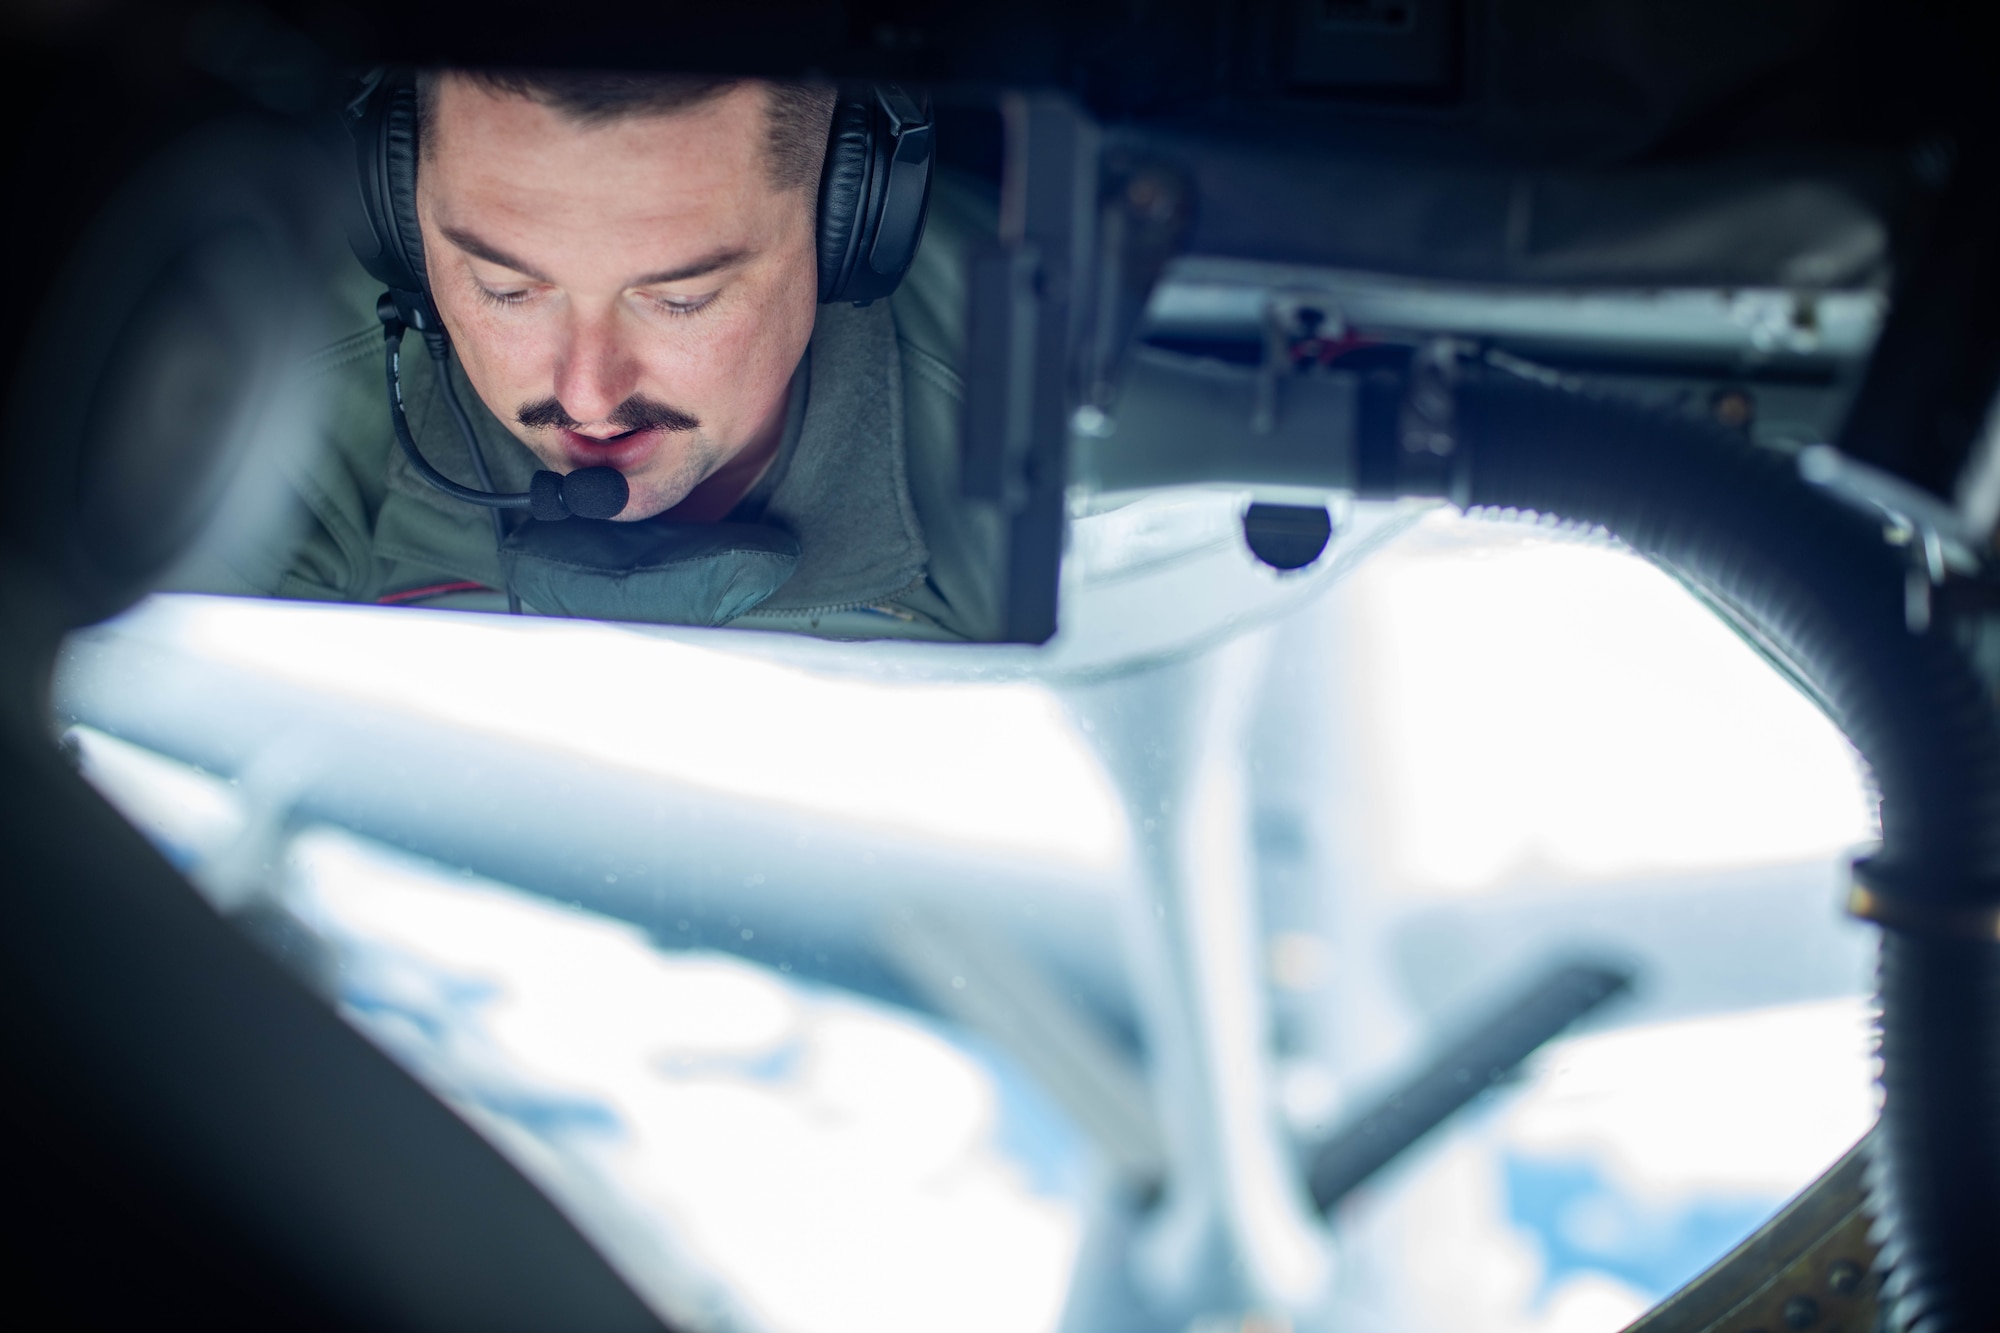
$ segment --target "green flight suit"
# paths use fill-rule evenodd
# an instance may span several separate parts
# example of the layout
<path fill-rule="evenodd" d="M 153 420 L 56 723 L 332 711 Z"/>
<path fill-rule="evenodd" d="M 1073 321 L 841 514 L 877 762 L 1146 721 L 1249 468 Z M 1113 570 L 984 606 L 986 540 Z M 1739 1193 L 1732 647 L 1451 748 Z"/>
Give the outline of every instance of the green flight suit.
<path fill-rule="evenodd" d="M 794 387 L 783 442 L 773 467 L 728 518 L 765 524 L 797 539 L 797 563 L 775 591 L 728 623 L 846 638 L 908 637 L 951 640 L 991 638 L 999 624 L 990 575 L 1000 539 L 998 515 L 961 497 L 958 472 L 965 253 L 992 233 L 994 210 L 986 187 L 941 175 L 935 184 L 926 234 L 911 270 L 892 299 L 868 307 L 822 306 Z M 285 543 L 226 556 L 230 572 L 203 589 L 307 599 L 505 610 L 502 563 L 488 511 L 442 495 L 420 480 L 396 444 L 387 407 L 382 332 L 372 310 L 379 291 L 356 266 L 340 318 L 355 330 L 315 355 L 307 373 L 320 378 L 326 415 L 323 449 L 287 473 L 304 506 Z M 447 476 L 472 485 L 475 473 L 419 335 L 410 334 L 402 354 L 403 391 L 410 428 L 425 457 Z M 454 358 L 449 365 L 497 490 L 523 491 L 540 463 L 473 394 Z M 558 588 L 530 611 L 558 614 L 578 604 L 617 607 L 601 614 L 684 623 L 599 588 Z"/>

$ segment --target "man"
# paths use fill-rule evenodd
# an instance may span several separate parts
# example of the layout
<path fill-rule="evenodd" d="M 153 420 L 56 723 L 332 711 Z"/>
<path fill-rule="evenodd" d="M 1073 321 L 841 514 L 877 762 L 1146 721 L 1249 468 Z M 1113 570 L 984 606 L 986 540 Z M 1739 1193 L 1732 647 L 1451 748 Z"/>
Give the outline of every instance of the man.
<path fill-rule="evenodd" d="M 313 372 L 327 377 L 328 446 L 295 480 L 310 517 L 283 556 L 234 562 L 251 590 L 281 596 L 504 610 L 511 594 L 530 611 L 782 628 L 839 636 L 990 637 L 997 617 L 980 575 L 990 567 L 995 522 L 960 503 L 955 452 L 963 246 L 990 226 L 990 206 L 965 184 L 936 184 L 923 246 L 895 297 L 869 306 L 819 305 L 814 213 L 834 94 L 816 86 L 585 73 L 502 74 L 451 71 L 422 77 L 416 203 L 430 294 L 450 339 L 449 369 L 483 457 L 471 457 L 429 357 L 404 352 L 401 392 L 414 442 L 441 473 L 469 485 L 483 464 L 498 491 L 524 491 L 533 472 L 610 466 L 625 476 L 631 496 L 614 523 L 507 521 L 427 486 L 395 445 L 382 370 L 382 333 L 373 313 L 380 286 L 355 275 L 348 336 L 320 353 Z"/>

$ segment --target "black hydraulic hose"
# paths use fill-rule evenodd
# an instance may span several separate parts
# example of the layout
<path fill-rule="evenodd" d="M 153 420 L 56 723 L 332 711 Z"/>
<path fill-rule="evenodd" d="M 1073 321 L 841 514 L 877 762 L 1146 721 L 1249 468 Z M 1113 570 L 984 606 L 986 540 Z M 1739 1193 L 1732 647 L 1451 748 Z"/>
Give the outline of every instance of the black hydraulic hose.
<path fill-rule="evenodd" d="M 1914 634 L 1905 621 L 1907 562 L 1883 540 L 1880 523 L 1801 481 L 1793 459 L 1702 423 L 1480 369 L 1455 386 L 1456 498 L 1472 506 L 1517 510 L 1599 525 L 1714 598 L 1800 675 L 1870 765 L 1881 795 L 1882 847 L 1859 871 L 1905 912 L 1904 924 L 1883 927 L 1878 977 L 1883 1109 L 1870 1197 L 1886 1224 L 1887 1305 L 1897 1326 L 1931 1332 L 2000 1329 L 2000 945 L 1991 938 L 1953 938 L 1940 922 L 1986 919 L 2000 903 L 2000 719 L 1993 699 L 1947 624 Z M 1370 443 L 1378 469 L 1401 443 L 1378 431 Z"/>

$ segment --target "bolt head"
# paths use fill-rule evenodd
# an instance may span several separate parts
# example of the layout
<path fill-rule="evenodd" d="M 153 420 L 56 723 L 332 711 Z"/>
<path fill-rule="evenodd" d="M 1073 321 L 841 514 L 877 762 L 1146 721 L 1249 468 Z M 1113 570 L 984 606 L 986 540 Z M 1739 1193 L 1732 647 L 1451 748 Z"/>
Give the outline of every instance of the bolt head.
<path fill-rule="evenodd" d="M 1163 223 L 1173 218 L 1179 207 L 1178 190 L 1173 181 L 1160 172 L 1146 171 L 1135 175 L 1127 184 L 1125 194 L 1127 204 L 1134 215 L 1148 222 Z"/>
<path fill-rule="evenodd" d="M 1750 425 L 1755 416 L 1755 401 L 1746 391 L 1730 389 L 1717 393 L 1710 404 L 1716 422 L 1727 429 L 1740 430 Z"/>

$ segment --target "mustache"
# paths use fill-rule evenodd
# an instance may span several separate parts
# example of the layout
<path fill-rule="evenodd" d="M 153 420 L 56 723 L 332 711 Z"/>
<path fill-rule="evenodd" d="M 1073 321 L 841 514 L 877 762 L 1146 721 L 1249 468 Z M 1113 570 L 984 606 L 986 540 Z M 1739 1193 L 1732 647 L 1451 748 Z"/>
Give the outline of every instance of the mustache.
<path fill-rule="evenodd" d="M 625 431 L 661 430 L 682 433 L 698 429 L 701 423 L 695 415 L 639 394 L 635 394 L 622 401 L 609 415 L 607 421 Z M 517 412 L 516 420 L 523 427 L 533 429 L 552 427 L 575 429 L 581 424 L 564 409 L 557 398 L 551 397 L 523 405 Z"/>

